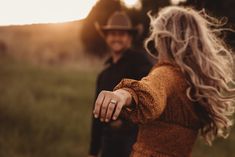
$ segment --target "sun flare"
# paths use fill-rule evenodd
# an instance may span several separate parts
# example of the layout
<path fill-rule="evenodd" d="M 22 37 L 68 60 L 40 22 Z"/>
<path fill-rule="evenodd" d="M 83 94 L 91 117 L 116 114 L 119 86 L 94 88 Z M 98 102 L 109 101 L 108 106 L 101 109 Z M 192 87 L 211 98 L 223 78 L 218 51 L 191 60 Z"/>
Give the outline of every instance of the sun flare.
<path fill-rule="evenodd" d="M 122 0 L 122 1 L 126 7 L 131 8 L 140 8 L 140 1 L 138 0 Z"/>

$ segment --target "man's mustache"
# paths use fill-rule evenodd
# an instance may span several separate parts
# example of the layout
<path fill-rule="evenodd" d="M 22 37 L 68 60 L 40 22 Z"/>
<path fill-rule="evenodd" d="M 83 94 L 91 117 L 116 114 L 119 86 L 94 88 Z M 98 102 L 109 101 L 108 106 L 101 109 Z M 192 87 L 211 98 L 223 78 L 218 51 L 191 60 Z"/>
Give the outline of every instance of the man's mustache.
<path fill-rule="evenodd" d="M 112 41 L 111 44 L 116 44 L 114 43 L 123 44 L 123 42 L 121 41 Z"/>

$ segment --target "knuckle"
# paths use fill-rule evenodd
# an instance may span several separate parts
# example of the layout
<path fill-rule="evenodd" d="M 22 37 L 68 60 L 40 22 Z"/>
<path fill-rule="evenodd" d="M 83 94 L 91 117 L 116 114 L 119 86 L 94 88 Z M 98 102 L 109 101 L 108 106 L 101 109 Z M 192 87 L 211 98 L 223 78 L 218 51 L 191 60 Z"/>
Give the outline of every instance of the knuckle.
<path fill-rule="evenodd" d="M 101 93 L 105 94 L 109 91 L 106 90 L 102 90 Z"/>
<path fill-rule="evenodd" d="M 115 108 L 112 106 L 111 106 L 107 109 L 110 111 L 111 111 Z"/>
<path fill-rule="evenodd" d="M 96 107 L 100 106 L 101 104 L 98 100 L 95 104 Z"/>
<path fill-rule="evenodd" d="M 116 99 L 120 102 L 122 102 L 122 99 L 118 96 L 116 96 Z"/>
<path fill-rule="evenodd" d="M 99 99 L 101 97 L 106 94 L 103 94 L 106 92 L 102 91 L 101 91 L 98 96 Z"/>
<path fill-rule="evenodd" d="M 102 106 L 102 109 L 105 110 L 106 108 L 106 106 Z"/>
<path fill-rule="evenodd" d="M 118 107 L 117 105 L 117 110 L 121 110 L 122 108 L 122 106 L 120 104 Z"/>

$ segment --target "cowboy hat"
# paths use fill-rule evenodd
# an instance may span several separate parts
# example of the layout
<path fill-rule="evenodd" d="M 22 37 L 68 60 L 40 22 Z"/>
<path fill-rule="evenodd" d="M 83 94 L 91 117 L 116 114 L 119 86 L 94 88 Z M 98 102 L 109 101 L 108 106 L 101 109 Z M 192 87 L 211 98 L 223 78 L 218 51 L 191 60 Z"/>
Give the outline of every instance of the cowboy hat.
<path fill-rule="evenodd" d="M 108 20 L 106 25 L 104 26 L 100 26 L 98 22 L 95 23 L 95 27 L 102 37 L 105 37 L 105 33 L 112 30 L 116 30 L 127 31 L 131 33 L 132 35 L 136 34 L 140 35 L 143 31 L 143 26 L 141 25 L 139 25 L 135 27 L 133 27 L 130 19 L 126 13 L 122 11 L 117 11 L 113 13 Z"/>

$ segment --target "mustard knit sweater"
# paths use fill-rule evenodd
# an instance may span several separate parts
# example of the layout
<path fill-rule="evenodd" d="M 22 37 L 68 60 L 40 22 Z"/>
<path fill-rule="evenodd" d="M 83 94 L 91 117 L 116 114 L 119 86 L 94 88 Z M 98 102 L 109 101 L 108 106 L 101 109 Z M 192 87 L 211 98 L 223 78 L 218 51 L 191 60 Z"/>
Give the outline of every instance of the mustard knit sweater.
<path fill-rule="evenodd" d="M 139 81 L 135 80 L 127 79 L 122 80 L 115 88 L 114 90 L 122 88 L 130 92 L 136 104 L 131 108 L 124 108 L 122 115 L 133 122 L 139 124 L 139 130 L 137 140 L 133 147 L 131 157 L 191 157 L 192 148 L 196 140 L 199 128 L 199 119 L 196 114 L 193 103 L 187 98 L 186 91 L 188 85 L 183 74 L 176 65 L 166 62 L 162 62 L 155 66 L 148 76 Z"/>

